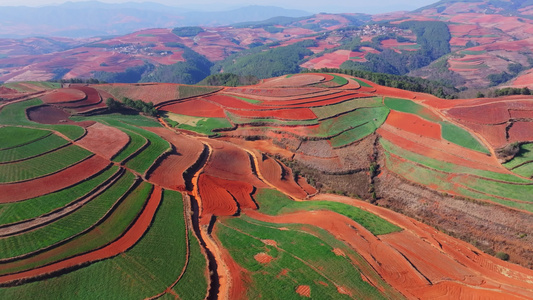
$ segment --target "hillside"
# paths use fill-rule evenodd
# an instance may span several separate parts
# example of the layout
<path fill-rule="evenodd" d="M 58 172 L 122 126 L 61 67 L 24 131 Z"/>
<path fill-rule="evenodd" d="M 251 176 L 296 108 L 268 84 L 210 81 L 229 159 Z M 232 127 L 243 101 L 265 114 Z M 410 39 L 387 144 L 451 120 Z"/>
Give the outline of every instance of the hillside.
<path fill-rule="evenodd" d="M 237 87 L 206 87 L 163 83 L 78 85 L 26 82 L 4 84 L 0 89 L 0 132 L 3 142 L 0 149 L 0 290 L 1 298 L 123 298 L 176 297 L 190 299 L 254 299 L 260 297 L 373 298 L 377 299 L 434 298 L 533 299 L 533 258 L 530 248 L 533 239 L 531 189 L 533 182 L 531 147 L 533 143 L 533 102 L 531 96 L 512 96 L 495 99 L 445 100 L 426 94 L 386 87 L 354 76 L 330 73 L 305 73 L 265 79 L 256 85 Z"/>

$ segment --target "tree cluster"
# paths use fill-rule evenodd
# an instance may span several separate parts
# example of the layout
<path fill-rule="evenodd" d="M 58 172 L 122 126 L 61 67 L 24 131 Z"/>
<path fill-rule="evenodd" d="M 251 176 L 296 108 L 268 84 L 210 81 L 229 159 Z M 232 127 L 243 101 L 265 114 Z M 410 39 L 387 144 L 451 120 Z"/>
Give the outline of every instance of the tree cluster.
<path fill-rule="evenodd" d="M 158 112 L 154 107 L 152 101 L 147 103 L 141 100 L 133 100 L 129 98 L 124 97 L 122 102 L 117 101 L 112 98 L 108 98 L 106 101 L 106 104 L 111 111 L 120 111 L 123 107 L 127 107 L 139 112 L 141 112 L 146 115 L 153 116 L 157 116 Z"/>

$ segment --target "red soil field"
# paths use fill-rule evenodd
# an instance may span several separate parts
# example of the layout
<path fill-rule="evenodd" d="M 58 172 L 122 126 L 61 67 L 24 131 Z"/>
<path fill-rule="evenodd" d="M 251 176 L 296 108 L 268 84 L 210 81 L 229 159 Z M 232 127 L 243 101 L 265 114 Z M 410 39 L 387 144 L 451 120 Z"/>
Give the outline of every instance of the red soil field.
<path fill-rule="evenodd" d="M 307 197 L 307 193 L 294 181 L 292 170 L 283 165 L 279 162 L 274 159 L 267 156 L 262 157 L 257 159 L 259 167 L 261 174 L 265 179 L 267 181 L 278 189 L 291 196 L 298 199 L 304 199 Z"/>
<path fill-rule="evenodd" d="M 362 98 L 374 96 L 366 93 L 362 93 L 351 91 L 341 91 L 341 92 L 333 94 L 317 96 L 293 100 L 275 101 L 263 101 L 262 105 L 266 106 L 291 107 L 311 107 L 329 105 L 339 103 L 348 100 L 356 98 Z"/>
<path fill-rule="evenodd" d="M 19 273 L 10 275 L 0 276 L 0 282 L 4 283 L 39 276 L 56 272 L 66 269 L 72 269 L 84 264 L 112 257 L 126 251 L 133 246 L 139 241 L 151 224 L 153 218 L 162 198 L 162 189 L 159 187 L 155 187 L 145 207 L 132 226 L 120 238 L 100 249 L 48 265 Z"/>
<path fill-rule="evenodd" d="M 178 114 L 182 114 L 190 116 L 203 117 L 225 118 L 226 116 L 223 108 L 222 107 L 211 102 L 206 101 L 201 98 L 195 98 L 193 99 L 167 105 L 163 105 L 159 110 L 167 111 Z"/>
<path fill-rule="evenodd" d="M 393 48 L 401 46 L 407 46 L 416 45 L 416 43 L 408 42 L 399 43 L 396 39 L 388 39 L 386 40 L 381 41 L 381 45 L 386 48 Z M 416 51 L 416 49 L 403 49 L 405 50 L 412 51 Z"/>
<path fill-rule="evenodd" d="M 287 97 L 268 96 L 248 95 L 229 92 L 226 88 L 223 93 L 228 95 L 233 96 L 243 97 L 260 101 L 283 101 L 292 100 L 305 99 L 311 97 L 315 97 L 336 94 L 342 92 L 339 90 L 315 88 L 310 93 L 306 94 Z M 219 93 L 220 96 L 224 94 Z"/>
<path fill-rule="evenodd" d="M 416 115 L 391 110 L 385 122 L 390 125 L 395 127 L 399 129 L 430 138 L 440 140 L 441 138 L 441 128 L 440 124 L 431 122 L 424 119 Z"/>
<path fill-rule="evenodd" d="M 56 103 L 61 104 L 61 103 L 78 101 L 83 100 L 86 96 L 86 94 L 82 91 L 78 89 L 58 89 L 60 90 L 55 90 L 46 95 L 41 97 L 42 100 L 46 103 Z"/>
<path fill-rule="evenodd" d="M 299 285 L 296 289 L 296 293 L 297 293 L 301 296 L 309 298 L 311 297 L 311 291 L 310 286 L 306 285 Z"/>
<path fill-rule="evenodd" d="M 61 106 L 67 108 L 75 108 L 84 106 L 95 105 L 103 101 L 102 100 L 100 96 L 100 95 L 97 90 L 91 87 L 84 86 L 80 86 L 72 85 L 71 88 L 74 89 L 78 90 L 84 93 L 87 97 L 83 100 L 75 102 L 61 103 Z"/>
<path fill-rule="evenodd" d="M 399 89 L 372 84 L 372 86 L 374 86 L 376 90 L 376 94 L 397 98 L 413 99 L 418 98 L 416 97 L 420 95 L 417 93 L 405 90 L 401 90 Z"/>
<path fill-rule="evenodd" d="M 270 262 L 273 258 L 273 257 L 265 253 L 262 252 L 255 255 L 254 254 L 254 259 L 258 262 L 262 264 L 266 264 L 270 263 Z"/>
<path fill-rule="evenodd" d="M 128 135 L 117 128 L 108 126 L 100 123 L 96 123 L 86 128 L 87 134 L 75 143 L 82 147 L 107 159 L 110 159 L 114 156 L 127 145 L 130 139 Z"/>
<path fill-rule="evenodd" d="M 339 68 L 341 64 L 350 59 L 351 51 L 349 50 L 338 50 L 331 53 L 328 53 L 316 58 L 310 60 L 301 65 L 302 67 L 310 69 L 333 68 Z"/>
<path fill-rule="evenodd" d="M 257 111 L 249 111 L 241 110 L 227 109 L 227 111 L 239 116 L 253 118 L 269 118 L 287 120 L 312 120 L 317 118 L 315 114 L 311 110 L 307 108 L 288 108 L 284 109 L 265 110 Z"/>
<path fill-rule="evenodd" d="M 218 93 L 212 95 L 202 96 L 202 100 L 213 102 L 221 106 L 228 108 L 242 109 L 253 110 L 258 110 L 262 108 L 260 104 L 253 104 L 237 98 L 227 95 Z"/>
<path fill-rule="evenodd" d="M 199 175 L 198 188 L 201 199 L 201 211 L 200 215 L 204 222 L 209 222 L 211 215 L 222 216 L 231 216 L 237 214 L 239 211 L 236 201 L 228 191 L 222 186 L 218 185 L 213 177 L 206 174 Z"/>
<path fill-rule="evenodd" d="M 516 142 L 533 141 L 533 122 L 514 122 L 510 129 L 509 130 L 509 142 L 511 143 Z"/>
<path fill-rule="evenodd" d="M 43 124 L 69 124 L 74 122 L 69 120 L 70 114 L 63 110 L 54 106 L 44 105 L 27 109 L 27 115 L 29 120 L 37 122 Z"/>
<path fill-rule="evenodd" d="M 20 93 L 16 90 L 8 88 L 4 86 L 0 86 L 0 95 L 11 94 L 17 94 Z"/>
<path fill-rule="evenodd" d="M 312 88 L 313 87 L 299 88 L 261 88 L 261 84 L 256 86 L 248 87 L 233 87 L 225 88 L 224 92 L 239 94 L 243 97 L 255 99 L 256 96 L 286 97 L 291 97 L 305 95 L 315 93 L 318 91 L 322 91 L 322 89 Z"/>
<path fill-rule="evenodd" d="M 144 129 L 154 132 L 166 140 L 173 145 L 175 152 L 167 156 L 148 176 L 149 180 L 165 188 L 185 191 L 185 181 L 183 177 L 183 173 L 196 162 L 203 150 L 203 144 L 197 140 L 188 136 L 174 132 L 165 128 L 153 127 L 144 127 Z"/>
<path fill-rule="evenodd" d="M 106 91 L 111 94 L 117 100 L 121 100 L 124 96 L 134 100 L 141 99 L 147 102 L 152 102 L 156 105 L 172 100 L 179 99 L 179 93 L 178 89 L 179 85 L 175 84 L 167 83 L 133 84 L 121 84 L 115 83 L 111 84 L 98 85 L 96 88 Z"/>
<path fill-rule="evenodd" d="M 298 176 L 297 184 L 309 195 L 311 195 L 317 193 L 317 190 L 307 182 L 306 178 L 302 177 L 303 176 Z"/>
<path fill-rule="evenodd" d="M 9 203 L 29 199 L 43 195 L 63 189 L 83 181 L 100 172 L 110 164 L 109 161 L 100 157 L 95 155 L 77 164 L 53 174 L 33 180 L 10 184 L 0 184 L 0 203 Z"/>
<path fill-rule="evenodd" d="M 485 105 L 480 105 L 472 107 L 458 107 L 450 109 L 446 112 L 452 117 L 463 121 L 470 122 L 480 124 L 499 124 L 507 122 L 509 120 L 510 116 L 507 109 L 508 105 L 504 102 L 499 102 L 497 103 L 492 103 Z"/>
<path fill-rule="evenodd" d="M 467 166 L 472 168 L 501 173 L 509 173 L 509 171 L 502 167 L 495 157 L 490 157 L 482 153 L 464 148 L 448 142 L 444 140 L 436 140 L 400 130 L 387 124 L 383 124 L 377 131 L 382 137 L 392 142 L 396 145 L 400 147 L 416 153 L 436 159 L 450 162 L 455 164 Z"/>

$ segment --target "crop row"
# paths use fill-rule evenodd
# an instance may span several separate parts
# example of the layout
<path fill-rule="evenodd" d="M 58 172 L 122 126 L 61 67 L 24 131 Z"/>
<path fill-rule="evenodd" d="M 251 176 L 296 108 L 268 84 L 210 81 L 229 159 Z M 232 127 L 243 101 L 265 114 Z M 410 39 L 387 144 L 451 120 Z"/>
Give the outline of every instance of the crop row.
<path fill-rule="evenodd" d="M 43 138 L 51 134 L 51 132 L 49 131 L 42 130 L 30 128 L 20 127 L 4 126 L 6 127 L 0 127 L 0 135 L 2 138 L 2 143 L 0 146 L 0 151 L 11 150 L 9 149 L 13 148 L 28 144 Z"/>
<path fill-rule="evenodd" d="M 311 108 L 320 121 L 321 120 L 329 118 L 348 112 L 355 110 L 359 108 L 363 108 L 376 107 L 383 106 L 381 99 L 381 97 L 374 97 L 372 98 L 357 98 L 339 103 L 335 104 Z"/>
<path fill-rule="evenodd" d="M 7 150 L 0 150 L 0 163 L 3 163 L 16 161 L 31 158 L 41 154 L 49 152 L 60 147 L 64 146 L 70 142 L 54 134 L 50 134 L 31 143 L 27 143 L 18 147 L 6 149 Z"/>
<path fill-rule="evenodd" d="M 115 166 L 106 170 L 100 174 L 92 178 L 65 189 L 35 198 L 13 203 L 0 204 L 0 225 L 4 225 L 21 221 L 35 218 L 48 213 L 66 205 L 75 200 L 87 194 L 112 176 L 119 168 Z"/>
<path fill-rule="evenodd" d="M 102 218 L 115 206 L 120 202 L 121 198 L 130 188 L 134 181 L 134 175 L 128 172 L 110 187 L 97 197 L 74 212 L 58 220 L 38 229 L 17 235 L 0 239 L 0 259 L 15 257 L 42 249 L 81 233 L 82 232 L 96 223 Z"/>
<path fill-rule="evenodd" d="M 35 178 L 50 174 L 66 168 L 83 160 L 94 154 L 82 148 L 75 145 L 70 145 L 52 152 L 26 160 L 4 164 L 0 164 L 0 183 L 21 181 Z"/>

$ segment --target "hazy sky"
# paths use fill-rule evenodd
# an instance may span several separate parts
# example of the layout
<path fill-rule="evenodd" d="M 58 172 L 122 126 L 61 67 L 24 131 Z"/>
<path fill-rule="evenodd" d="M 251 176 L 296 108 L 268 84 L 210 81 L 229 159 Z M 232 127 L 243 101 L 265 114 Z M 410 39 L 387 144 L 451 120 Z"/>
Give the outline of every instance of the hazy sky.
<path fill-rule="evenodd" d="M 437 2 L 439 0 L 367 0 L 363 1 L 359 0 L 342 0 L 338 1 L 310 0 L 254 0 L 250 1 L 240 0 L 226 0 L 222 1 L 206 0 L 197 0 L 191 1 L 179 0 L 175 1 L 171 0 L 146 0 L 142 1 L 122 0 L 99 0 L 102 2 L 112 3 L 135 2 L 156 2 L 172 6 L 191 8 L 199 10 L 220 10 L 226 8 L 232 8 L 249 5 L 270 5 L 283 7 L 300 9 L 314 13 L 319 12 L 328 12 L 335 13 L 342 12 L 365 13 L 375 13 L 388 12 L 402 10 L 413 10 L 420 7 Z M 61 0 L 0 0 L 0 6 L 18 6 L 22 5 L 31 6 L 40 6 L 58 4 L 68 2 Z M 77 2 L 84 0 L 70 0 Z"/>

